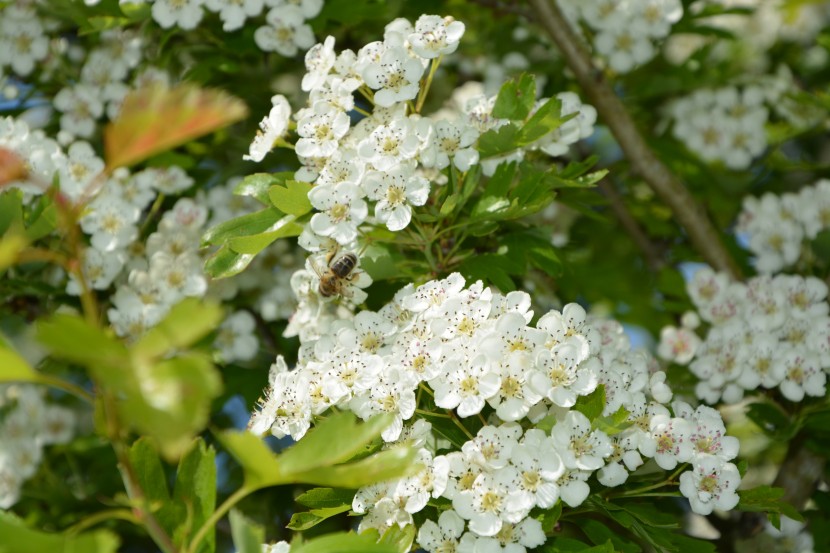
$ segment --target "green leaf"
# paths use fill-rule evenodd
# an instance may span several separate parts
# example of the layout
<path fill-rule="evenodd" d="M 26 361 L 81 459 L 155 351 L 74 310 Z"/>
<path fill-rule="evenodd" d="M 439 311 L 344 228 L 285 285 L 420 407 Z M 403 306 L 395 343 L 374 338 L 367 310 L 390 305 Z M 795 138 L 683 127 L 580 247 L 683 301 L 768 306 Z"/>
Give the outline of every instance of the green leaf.
<path fill-rule="evenodd" d="M 358 423 L 356 416 L 351 412 L 345 411 L 329 417 L 312 429 L 300 440 L 280 456 L 280 467 L 285 473 L 304 472 L 317 467 L 327 466 L 346 461 L 364 450 L 366 446 L 381 434 L 384 429 L 392 423 L 393 415 L 382 415 L 374 417 L 363 423 Z"/>
<path fill-rule="evenodd" d="M 216 508 L 216 464 L 214 448 L 207 446 L 202 438 L 197 438 L 179 462 L 173 496 L 175 504 L 184 510 L 185 518 L 177 524 L 173 531 L 176 544 L 181 546 L 189 542 L 193 535 L 209 518 Z M 199 546 L 199 552 L 213 552 L 215 548 L 215 532 L 212 528 L 206 535 Z"/>
<path fill-rule="evenodd" d="M 482 134 L 479 138 L 477 147 L 480 153 L 480 158 L 487 158 L 500 156 L 510 152 L 518 148 L 518 137 L 519 131 L 517 125 L 510 123 L 496 129 L 492 129 Z"/>
<path fill-rule="evenodd" d="M 784 515 L 796 521 L 803 522 L 804 518 L 793 506 L 782 499 L 785 492 L 783 488 L 767 486 L 760 486 L 747 490 L 739 490 L 738 493 L 740 500 L 736 508 L 738 510 L 748 512 L 765 512 L 770 520 L 776 528 L 780 528 L 780 515 Z"/>
<path fill-rule="evenodd" d="M 308 198 L 308 194 L 312 187 L 311 184 L 299 181 L 291 180 L 287 180 L 284 187 L 277 185 L 270 188 L 268 194 L 271 202 L 276 208 L 285 213 L 293 215 L 297 217 L 304 215 L 312 210 L 312 206 Z"/>
<path fill-rule="evenodd" d="M 141 437 L 131 445 L 128 451 L 128 456 L 133 467 L 136 479 L 147 500 L 151 503 L 170 504 L 170 495 L 167 483 L 167 477 L 157 451 L 151 440 L 145 437 Z"/>
<path fill-rule="evenodd" d="M 535 517 L 539 520 L 546 535 L 550 535 L 554 530 L 558 521 L 561 517 L 563 510 L 563 504 L 560 499 L 553 507 L 542 511 L 541 515 Z"/>
<path fill-rule="evenodd" d="M 265 232 L 249 236 L 242 236 L 229 239 L 227 243 L 230 248 L 235 252 L 242 254 L 256 255 L 266 247 L 278 239 L 288 237 L 299 236 L 303 230 L 303 226 L 295 221 L 295 215 L 287 215 L 276 222 Z"/>
<path fill-rule="evenodd" d="M 122 371 L 130 365 L 128 351 L 120 342 L 76 315 L 64 314 L 56 314 L 51 317 L 38 323 L 37 328 L 37 338 L 54 356 L 81 364 L 95 371 L 98 377 L 113 381 L 119 380 L 111 371 Z"/>
<path fill-rule="evenodd" d="M 333 507 L 317 509 L 312 509 L 311 511 L 294 513 L 287 527 L 296 531 L 303 531 L 308 529 L 331 517 L 350 510 L 352 504 L 344 504 L 337 507 Z"/>
<path fill-rule="evenodd" d="M 579 396 L 573 408 L 583 414 L 592 422 L 596 419 L 601 416 L 605 407 L 605 393 L 604 384 L 599 384 L 594 392 L 586 396 Z"/>
<path fill-rule="evenodd" d="M 765 433 L 774 438 L 782 440 L 789 440 L 794 436 L 798 428 L 790 419 L 788 415 L 779 408 L 772 404 L 764 401 L 760 401 L 749 404 L 746 413 L 747 417 L 751 420 Z M 819 428 L 826 428 L 823 425 Z"/>
<path fill-rule="evenodd" d="M 270 206 L 269 189 L 275 185 L 283 183 L 287 180 L 293 178 L 294 172 L 283 172 L 275 174 L 263 173 L 258 173 L 247 176 L 234 187 L 234 195 L 247 196 L 252 197 L 264 205 Z"/>
<path fill-rule="evenodd" d="M 621 432 L 632 426 L 632 422 L 628 420 L 629 414 L 630 414 L 624 406 L 621 406 L 616 412 L 609 416 L 602 416 L 594 419 L 592 426 L 610 436 L 612 436 Z"/>
<path fill-rule="evenodd" d="M 133 376 L 139 384 L 130 389 L 124 390 L 125 400 L 118 405 L 123 419 L 133 428 L 157 440 L 164 456 L 169 459 L 176 459 L 187 450 L 194 434 L 202 430 L 208 421 L 211 403 L 221 392 L 221 379 L 208 356 L 195 353 L 180 353 L 175 357 L 152 363 L 137 365 Z"/>
<path fill-rule="evenodd" d="M 205 336 L 216 328 L 222 319 L 223 313 L 218 304 L 204 302 L 195 298 L 186 298 L 172 307 L 167 316 L 159 323 L 145 334 L 130 348 L 133 355 L 148 359 L 157 358 L 176 350 L 190 346 Z"/>
<path fill-rule="evenodd" d="M 524 146 L 532 143 L 548 134 L 560 126 L 566 121 L 576 116 L 576 113 L 561 118 L 561 101 L 554 97 L 543 104 L 525 124 L 519 132 L 516 141 L 519 146 Z"/>
<path fill-rule="evenodd" d="M 324 486 L 334 486 L 354 488 L 407 474 L 417 468 L 413 463 L 415 451 L 408 447 L 395 447 L 349 463 L 344 463 L 359 454 L 367 452 L 370 444 L 377 439 L 391 420 L 391 416 L 377 416 L 361 424 L 356 424 L 354 415 L 350 412 L 342 412 L 330 416 L 295 444 L 278 456 L 272 453 L 259 438 L 248 432 L 225 432 L 218 435 L 218 439 L 243 467 L 245 474 L 245 487 L 252 490 L 285 483 L 309 483 Z"/>
<path fill-rule="evenodd" d="M 0 382 L 36 382 L 39 378 L 39 374 L 30 366 L 28 362 L 1 339 L 0 340 Z"/>
<path fill-rule="evenodd" d="M 224 245 L 211 255 L 205 262 L 205 270 L 208 275 L 216 279 L 227 278 L 238 274 L 244 270 L 250 263 L 254 259 L 255 255 L 251 254 L 241 254 L 231 250 L 228 245 Z"/>
<path fill-rule="evenodd" d="M 394 279 L 400 277 L 401 273 L 400 263 L 403 259 L 402 255 L 395 249 L 391 249 L 384 245 L 376 243 L 372 243 L 366 247 L 360 259 L 360 267 L 375 281 Z M 390 241 L 394 241 L 393 237 Z"/>
<path fill-rule="evenodd" d="M 356 489 L 362 486 L 407 475 L 413 474 L 419 466 L 414 464 L 416 457 L 416 451 L 408 446 L 399 446 L 380 451 L 368 457 L 352 462 L 330 466 L 320 466 L 304 471 L 296 471 L 290 474 L 291 481 L 327 486 L 342 486 Z"/>
<path fill-rule="evenodd" d="M 335 533 L 313 539 L 301 544 L 292 546 L 291 553 L 399 553 L 394 543 L 378 543 L 371 536 L 355 534 L 351 533 Z"/>
<path fill-rule="evenodd" d="M 503 163 L 498 165 L 494 173 L 489 179 L 483 193 L 483 198 L 489 197 L 506 198 L 509 190 L 517 174 L 518 162 L 514 161 L 507 163 Z"/>
<path fill-rule="evenodd" d="M 606 547 L 609 542 L 613 545 L 612 551 L 623 553 L 641 553 L 642 549 L 637 545 L 629 541 L 622 539 L 617 533 L 601 522 L 587 518 L 580 521 L 580 528 L 594 545 Z"/>
<path fill-rule="evenodd" d="M 492 116 L 497 118 L 523 121 L 529 114 L 535 102 L 536 94 L 536 85 L 534 75 L 523 73 L 518 78 L 509 80 L 503 84 L 497 97 L 492 112 Z"/>
<path fill-rule="evenodd" d="M 4 234 L 11 228 L 15 226 L 22 226 L 23 217 L 22 204 L 22 191 L 18 189 L 13 189 L 3 192 L 0 196 L 0 235 Z"/>
<path fill-rule="evenodd" d="M 232 509 L 229 515 L 232 539 L 237 553 L 262 553 L 262 545 L 265 541 L 265 529 L 260 525 L 256 524 L 242 514 L 237 509 Z"/>
<path fill-rule="evenodd" d="M 414 524 L 408 524 L 403 529 L 394 523 L 390 528 L 386 530 L 379 540 L 379 543 L 393 545 L 398 553 L 407 553 L 411 550 L 416 534 L 416 530 Z"/>
<path fill-rule="evenodd" d="M 107 530 L 99 530 L 70 535 L 55 533 L 48 533 L 28 528 L 21 519 L 9 512 L 0 511 L 0 551 L 7 553 L 57 552 L 64 553 L 115 553 L 118 549 L 120 542 L 118 536 Z"/>
<path fill-rule="evenodd" d="M 552 542 L 545 545 L 541 550 L 544 553 L 615 553 L 614 546 L 610 540 L 602 545 L 592 546 L 571 538 L 560 537 L 562 538 L 555 538 Z"/>
<path fill-rule="evenodd" d="M 459 267 L 459 271 L 470 281 L 482 280 L 495 286 L 505 293 L 515 290 L 515 285 L 510 275 L 511 273 L 516 274 L 517 267 L 502 255 L 492 254 L 483 254 L 467 258 Z"/>
<path fill-rule="evenodd" d="M 276 209 L 270 207 L 232 219 L 219 224 L 205 232 L 202 238 L 203 242 L 214 245 L 221 245 L 233 238 L 241 236 L 250 236 L 271 230 L 272 226 L 283 218 L 284 214 Z"/>
<path fill-rule="evenodd" d="M 49 198 L 44 196 L 42 201 L 38 205 L 37 210 L 31 214 L 27 227 L 24 233 L 27 239 L 33 242 L 48 235 L 56 229 L 58 213 L 53 201 Z"/>
<path fill-rule="evenodd" d="M 335 508 L 344 505 L 351 505 L 354 495 L 354 490 L 331 488 L 327 487 L 325 488 L 314 488 L 298 496 L 295 501 L 304 506 L 313 509 L 318 509 Z"/>

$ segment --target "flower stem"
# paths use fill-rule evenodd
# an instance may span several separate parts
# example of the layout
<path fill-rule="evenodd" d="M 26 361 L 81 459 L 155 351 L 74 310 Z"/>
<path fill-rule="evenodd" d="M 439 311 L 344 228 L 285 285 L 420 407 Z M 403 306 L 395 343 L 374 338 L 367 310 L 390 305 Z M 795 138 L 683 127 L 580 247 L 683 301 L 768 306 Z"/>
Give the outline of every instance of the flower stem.
<path fill-rule="evenodd" d="M 420 113 L 434 77 L 436 71 L 444 55 L 439 55 L 439 57 L 432 60 L 429 72 L 418 96 L 417 102 L 415 106 L 415 112 Z"/>

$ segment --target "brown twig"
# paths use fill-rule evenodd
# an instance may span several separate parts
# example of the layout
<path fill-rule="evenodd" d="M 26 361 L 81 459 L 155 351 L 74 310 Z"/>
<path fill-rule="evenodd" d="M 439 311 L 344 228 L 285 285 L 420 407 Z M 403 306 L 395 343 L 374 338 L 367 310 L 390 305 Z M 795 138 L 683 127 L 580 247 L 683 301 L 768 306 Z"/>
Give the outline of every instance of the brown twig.
<path fill-rule="evenodd" d="M 624 105 L 604 78 L 603 73 L 594 66 L 590 53 L 566 20 L 557 5 L 551 0 L 528 0 L 535 11 L 535 20 L 542 26 L 558 49 L 586 95 L 614 136 L 634 169 L 670 208 L 679 223 L 686 231 L 693 245 L 715 270 L 726 272 L 736 278 L 740 278 L 740 270 L 724 246 L 718 233 L 705 212 L 685 187 L 656 156 L 647 144 Z"/>
<path fill-rule="evenodd" d="M 611 182 L 607 179 L 603 179 L 598 182 L 598 187 L 609 202 L 609 205 L 620 225 L 640 250 L 650 270 L 657 273 L 665 264 L 658 250 L 625 205 L 622 197 Z"/>

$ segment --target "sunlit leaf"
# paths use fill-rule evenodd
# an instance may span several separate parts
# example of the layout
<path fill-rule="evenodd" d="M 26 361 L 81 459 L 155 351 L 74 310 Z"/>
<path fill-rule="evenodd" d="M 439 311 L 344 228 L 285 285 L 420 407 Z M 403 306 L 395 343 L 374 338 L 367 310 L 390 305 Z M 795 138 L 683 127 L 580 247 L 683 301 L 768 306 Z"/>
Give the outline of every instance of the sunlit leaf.
<path fill-rule="evenodd" d="M 109 171 L 122 166 L 131 166 L 163 151 L 171 149 L 240 120 L 247 115 L 247 108 L 241 101 L 221 91 L 201 88 L 191 84 L 182 84 L 172 88 L 155 84 L 131 92 L 125 98 L 117 119 L 110 123 L 104 131 L 105 157 Z"/>

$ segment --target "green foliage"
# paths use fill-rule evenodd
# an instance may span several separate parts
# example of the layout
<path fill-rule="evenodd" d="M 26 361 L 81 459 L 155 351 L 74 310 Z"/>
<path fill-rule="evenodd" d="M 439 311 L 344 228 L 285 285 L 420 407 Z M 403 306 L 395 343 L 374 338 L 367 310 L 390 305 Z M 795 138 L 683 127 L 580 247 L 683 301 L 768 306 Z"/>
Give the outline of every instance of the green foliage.
<path fill-rule="evenodd" d="M 0 550 L 4 553 L 30 553 L 34 551 L 59 551 L 63 553 L 115 553 L 118 549 L 120 542 L 119 538 L 111 532 L 106 530 L 99 530 L 77 534 L 69 534 L 47 533 L 28 528 L 22 520 L 9 512 L 0 512 L 0 535 L 3 539 L 0 543 Z"/>
<path fill-rule="evenodd" d="M 128 427 L 156 439 L 165 457 L 172 459 L 182 455 L 194 435 L 206 425 L 211 401 L 221 390 L 220 379 L 209 357 L 196 350 L 185 350 L 217 325 L 221 313 L 218 307 L 192 300 L 184 300 L 175 306 L 164 320 L 129 347 L 78 316 L 59 314 L 38 324 L 38 339 L 54 356 L 84 366 L 95 380 L 110 394 L 119 399 L 114 403 L 119 416 Z M 174 351 L 179 352 L 176 357 L 168 357 Z"/>
<path fill-rule="evenodd" d="M 605 405 L 605 385 L 599 384 L 595 391 L 588 395 L 578 397 L 573 409 L 580 412 L 588 418 L 592 422 L 598 419 L 602 415 Z"/>
<path fill-rule="evenodd" d="M 359 535 L 352 533 L 333 533 L 291 546 L 291 553 L 330 553 L 334 552 L 343 553 L 400 553 L 396 543 L 382 542 L 378 543 L 372 535 Z"/>
<path fill-rule="evenodd" d="M 359 425 L 351 412 L 343 412 L 329 417 L 320 423 L 300 441 L 280 455 L 273 454 L 259 438 L 248 432 L 226 432 L 216 436 L 223 445 L 245 469 L 245 487 L 250 491 L 286 483 L 302 483 L 353 488 L 411 473 L 418 466 L 413 464 L 415 451 L 406 446 L 398 446 L 361 458 L 355 458 L 368 452 L 368 448 L 391 421 L 390 416 L 379 416 Z"/>
<path fill-rule="evenodd" d="M 766 513 L 770 521 L 776 528 L 780 528 L 780 516 L 784 515 L 797 521 L 803 521 L 804 517 L 791 505 L 782 499 L 785 492 L 784 488 L 779 488 L 768 486 L 759 486 L 751 489 L 739 491 L 740 500 L 736 509 L 747 512 L 762 512 Z"/>
<path fill-rule="evenodd" d="M 233 540 L 237 553 L 261 553 L 263 544 L 265 540 L 265 530 L 262 526 L 255 523 L 248 519 L 237 510 L 232 510 L 229 517 L 231 526 L 231 532 Z"/>

